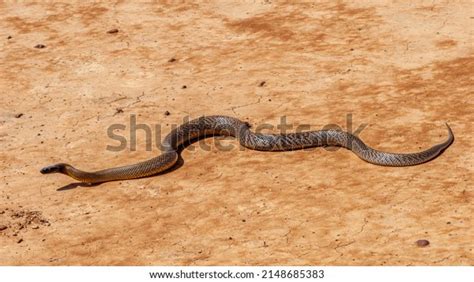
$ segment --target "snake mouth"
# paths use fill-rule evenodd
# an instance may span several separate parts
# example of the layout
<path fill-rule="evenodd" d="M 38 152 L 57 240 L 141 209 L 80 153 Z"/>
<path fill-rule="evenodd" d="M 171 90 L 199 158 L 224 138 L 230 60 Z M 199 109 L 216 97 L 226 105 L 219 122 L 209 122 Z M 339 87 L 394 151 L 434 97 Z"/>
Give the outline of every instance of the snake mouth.
<path fill-rule="evenodd" d="M 42 174 L 57 173 L 61 171 L 61 169 L 60 165 L 51 165 L 46 167 L 45 167 L 40 170 L 40 171 Z"/>

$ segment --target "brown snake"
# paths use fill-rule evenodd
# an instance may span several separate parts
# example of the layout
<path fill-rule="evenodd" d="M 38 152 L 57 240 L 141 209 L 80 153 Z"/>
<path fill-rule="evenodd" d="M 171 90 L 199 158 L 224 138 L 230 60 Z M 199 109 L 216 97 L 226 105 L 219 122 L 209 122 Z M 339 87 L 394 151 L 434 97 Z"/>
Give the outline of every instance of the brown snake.
<path fill-rule="evenodd" d="M 185 143 L 200 137 L 220 135 L 225 136 L 233 136 L 237 138 L 242 146 L 250 149 L 262 151 L 284 151 L 323 146 L 340 146 L 350 150 L 363 160 L 373 164 L 387 166 L 409 166 L 424 163 L 435 158 L 453 142 L 454 136 L 450 127 L 446 124 L 449 135 L 447 140 L 421 152 L 404 154 L 384 152 L 373 149 L 364 144 L 362 140 L 350 133 L 337 130 L 324 130 L 282 134 L 266 134 L 254 133 L 249 129 L 250 125 L 235 118 L 226 116 L 206 116 L 185 123 L 170 132 L 163 141 L 163 153 L 157 157 L 135 164 L 92 172 L 81 171 L 68 164 L 62 163 L 51 165 L 40 170 L 42 174 L 56 173 L 65 174 L 81 182 L 88 183 L 98 183 L 116 180 L 134 179 L 154 175 L 172 167 L 178 161 L 178 148 Z"/>

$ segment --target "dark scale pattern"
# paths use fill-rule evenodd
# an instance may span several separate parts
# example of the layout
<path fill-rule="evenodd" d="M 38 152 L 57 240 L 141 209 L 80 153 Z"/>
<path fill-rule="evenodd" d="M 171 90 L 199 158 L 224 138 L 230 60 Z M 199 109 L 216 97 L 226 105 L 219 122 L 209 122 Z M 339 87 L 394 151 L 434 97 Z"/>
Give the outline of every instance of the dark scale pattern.
<path fill-rule="evenodd" d="M 323 146 L 338 146 L 346 148 L 353 152 L 360 158 L 372 164 L 388 166 L 407 166 L 420 164 L 428 161 L 436 157 L 453 142 L 454 137 L 450 127 L 446 124 L 450 135 L 446 141 L 421 152 L 408 154 L 401 154 L 378 151 L 367 146 L 358 137 L 343 131 L 327 130 L 282 134 L 256 134 L 251 131 L 249 124 L 232 117 L 222 116 L 209 116 L 199 118 L 188 122 L 171 131 L 165 138 L 163 144 L 163 153 L 159 156 L 146 161 L 131 165 L 103 170 L 95 172 L 85 172 L 77 169 L 67 164 L 58 164 L 46 167 L 40 171 L 46 173 L 58 172 L 66 174 L 79 181 L 89 183 L 97 183 L 115 180 L 132 179 L 153 175 L 171 168 L 176 162 L 178 158 L 178 147 L 191 140 L 202 136 L 217 135 L 233 136 L 237 138 L 242 146 L 250 149 L 264 151 L 284 151 Z"/>

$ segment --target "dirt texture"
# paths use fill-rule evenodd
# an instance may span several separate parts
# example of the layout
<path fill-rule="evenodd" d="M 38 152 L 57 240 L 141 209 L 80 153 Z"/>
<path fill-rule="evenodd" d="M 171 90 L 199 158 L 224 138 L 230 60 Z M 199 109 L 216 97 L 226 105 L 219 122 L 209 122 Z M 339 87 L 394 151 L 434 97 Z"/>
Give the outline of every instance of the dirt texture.
<path fill-rule="evenodd" d="M 241 4 L 224 0 L 207 4 L 69 3 L 9 1 L 0 4 L 0 98 L 0 265 L 474 265 L 473 188 L 473 82 L 474 64 L 473 31 L 474 10 L 472 1 L 389 3 L 360 1 L 301 4 L 282 4 L 270 1 Z M 438 159 L 422 165 L 402 168 L 380 167 L 365 162 L 349 151 L 320 149 L 274 153 L 241 149 L 235 140 L 220 140 L 220 145 L 233 146 L 233 150 L 221 150 L 212 138 L 182 151 L 183 165 L 164 175 L 136 180 L 113 182 L 85 188 L 64 175 L 40 175 L 39 170 L 46 165 L 63 161 L 89 171 L 133 163 L 157 155 L 156 139 L 148 140 L 152 148 L 148 151 L 145 130 L 137 132 L 137 149 L 106 150 L 118 143 L 106 135 L 109 127 L 117 123 L 127 127 L 116 132 L 129 139 L 131 118 L 142 124 L 161 126 L 160 139 L 185 118 L 219 114 L 235 116 L 255 126 L 270 124 L 276 126 L 283 115 L 292 126 L 308 124 L 315 130 L 333 123 L 348 131 L 347 118 L 352 113 L 352 131 L 364 124 L 368 125 L 358 135 L 373 148 L 397 152 L 412 152 L 427 148 L 447 138 L 446 121 L 453 129 L 456 140 Z M 276 127 L 264 132 L 280 132 Z"/>

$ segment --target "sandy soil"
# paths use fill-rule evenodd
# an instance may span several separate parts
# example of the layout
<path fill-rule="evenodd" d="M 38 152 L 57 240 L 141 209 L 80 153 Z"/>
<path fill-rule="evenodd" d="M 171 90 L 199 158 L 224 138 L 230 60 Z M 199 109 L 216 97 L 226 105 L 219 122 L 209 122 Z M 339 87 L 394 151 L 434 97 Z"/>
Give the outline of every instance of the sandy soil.
<path fill-rule="evenodd" d="M 321 3 L 304 5 L 283 5 L 264 1 L 253 4 L 166 5 L 162 4 L 44 4 L 0 3 L 1 110 L 0 115 L 0 265 L 378 265 L 474 265 L 473 238 L 473 79 L 473 3 L 423 3 L 406 5 Z M 421 166 L 401 168 L 380 167 L 363 162 L 348 150 L 318 150 L 269 153 L 241 150 L 235 140 L 221 141 L 236 146 L 232 151 L 220 151 L 210 138 L 205 141 L 212 149 L 188 148 L 182 154 L 184 165 L 167 174 L 139 180 L 106 183 L 96 187 L 80 187 L 64 175 L 40 175 L 41 166 L 64 161 L 90 171 L 144 160 L 159 153 L 158 147 L 147 152 L 144 132 L 138 133 L 137 150 L 109 151 L 106 146 L 118 144 L 107 136 L 107 128 L 116 123 L 128 127 L 120 133 L 128 138 L 131 115 L 136 115 L 138 124 L 161 125 L 163 135 L 185 118 L 213 114 L 233 115 L 254 125 L 277 124 L 283 115 L 293 125 L 310 124 L 314 130 L 333 123 L 346 129 L 346 114 L 353 114 L 353 128 L 368 124 L 359 136 L 374 148 L 399 152 L 418 151 L 446 139 L 445 121 L 453 127 L 456 142 L 437 159 Z M 416 240 L 429 240 L 429 246 L 417 247 Z"/>

